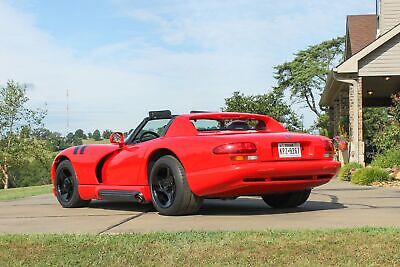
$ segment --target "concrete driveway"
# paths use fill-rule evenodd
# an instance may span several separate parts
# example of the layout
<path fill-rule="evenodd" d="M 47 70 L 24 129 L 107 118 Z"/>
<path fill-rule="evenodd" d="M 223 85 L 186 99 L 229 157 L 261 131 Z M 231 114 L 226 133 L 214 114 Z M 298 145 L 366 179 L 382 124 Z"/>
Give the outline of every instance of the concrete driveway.
<path fill-rule="evenodd" d="M 134 203 L 126 203 L 93 201 L 89 208 L 71 209 L 62 209 L 51 194 L 0 203 L 0 233 L 110 233 L 133 232 L 198 230 L 248 230 L 271 229 L 298 229 L 339 228 L 369 226 L 382 227 L 389 226 L 400 227 L 400 190 L 357 186 L 333 180 L 328 184 L 315 189 L 307 203 L 294 210 L 274 210 L 268 207 L 260 198 L 244 197 L 234 200 L 206 200 L 199 214 L 190 216 L 171 217 L 161 216 L 157 214 L 151 205 L 141 205 Z"/>

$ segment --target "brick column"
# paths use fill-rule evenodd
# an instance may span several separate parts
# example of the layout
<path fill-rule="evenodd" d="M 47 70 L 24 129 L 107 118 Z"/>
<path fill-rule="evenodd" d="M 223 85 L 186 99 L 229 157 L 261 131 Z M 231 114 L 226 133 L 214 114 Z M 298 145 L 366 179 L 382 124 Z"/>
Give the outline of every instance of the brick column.
<path fill-rule="evenodd" d="M 332 138 L 335 136 L 335 124 L 334 109 L 333 107 L 329 107 L 328 111 L 329 121 L 329 137 Z"/>
<path fill-rule="evenodd" d="M 347 116 L 349 113 L 349 105 L 348 88 L 347 90 L 343 90 L 339 92 L 339 105 L 340 113 L 339 111 L 340 119 L 341 121 L 342 119 L 342 117 Z M 347 150 L 343 151 L 339 151 L 339 159 L 342 164 L 350 162 L 349 161 L 349 151 Z M 345 127 L 344 130 L 348 135 L 349 133 L 349 128 Z"/>
<path fill-rule="evenodd" d="M 351 141 L 350 146 L 350 161 L 356 162 L 360 163 L 364 165 L 364 153 L 363 130 L 363 122 L 362 118 L 363 114 L 362 109 L 362 79 L 363 78 L 359 77 L 354 85 L 350 85 L 349 90 L 349 124 Z"/>
<path fill-rule="evenodd" d="M 333 130 L 333 135 L 336 136 L 339 134 L 338 129 L 339 122 L 340 118 L 340 113 L 339 100 L 337 99 L 335 99 L 333 103 L 333 123 L 334 127 Z"/>
<path fill-rule="evenodd" d="M 340 96 L 340 116 L 343 116 L 349 114 L 349 105 L 348 90 L 344 91 L 342 91 L 339 96 Z M 348 129 L 344 129 L 348 132 L 350 130 Z"/>

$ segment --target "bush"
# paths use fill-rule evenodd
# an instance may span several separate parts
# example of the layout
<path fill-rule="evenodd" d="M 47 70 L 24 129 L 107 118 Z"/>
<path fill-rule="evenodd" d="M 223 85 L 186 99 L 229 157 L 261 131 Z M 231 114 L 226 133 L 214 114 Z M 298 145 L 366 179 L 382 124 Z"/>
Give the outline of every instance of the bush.
<path fill-rule="evenodd" d="M 394 147 L 398 146 L 400 143 L 400 125 L 396 123 L 394 123 L 384 127 L 382 130 L 376 133 L 372 140 L 372 144 L 376 146 L 376 147 L 380 153 L 386 151 L 390 150 Z"/>
<path fill-rule="evenodd" d="M 35 160 L 25 162 L 24 166 L 20 166 L 17 168 L 12 168 L 10 171 L 11 176 L 10 187 L 25 187 L 30 186 L 43 185 L 51 183 L 50 175 L 50 171 L 51 161 L 42 162 L 37 159 L 33 159 Z"/>
<path fill-rule="evenodd" d="M 353 174 L 351 178 L 351 182 L 355 184 L 365 185 L 369 185 L 373 183 L 374 182 L 379 182 L 388 181 L 391 179 L 388 172 L 378 167 L 368 167 L 366 168 L 362 168 L 358 170 L 354 173 Z"/>
<path fill-rule="evenodd" d="M 346 163 L 340 170 L 338 176 L 340 180 L 345 181 L 350 181 L 352 173 L 358 169 L 362 168 L 362 165 L 358 163 L 354 162 L 349 162 L 351 163 Z"/>
<path fill-rule="evenodd" d="M 382 168 L 387 168 L 400 167 L 400 146 L 393 148 L 383 153 L 377 155 L 372 162 L 371 165 L 374 166 Z"/>

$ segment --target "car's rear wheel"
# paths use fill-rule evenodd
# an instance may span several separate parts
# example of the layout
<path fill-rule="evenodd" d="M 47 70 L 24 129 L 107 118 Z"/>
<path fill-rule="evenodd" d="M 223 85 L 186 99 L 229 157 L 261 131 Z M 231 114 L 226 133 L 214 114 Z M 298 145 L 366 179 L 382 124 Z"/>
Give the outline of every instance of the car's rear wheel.
<path fill-rule="evenodd" d="M 57 166 L 56 173 L 55 182 L 56 196 L 58 200 L 62 207 L 67 208 L 85 207 L 89 205 L 90 200 L 84 200 L 80 198 L 78 190 L 78 183 L 75 172 L 70 161 L 68 160 L 64 160 Z"/>
<path fill-rule="evenodd" d="M 267 204 L 273 208 L 294 208 L 299 206 L 306 202 L 311 192 L 311 189 L 307 189 L 305 190 L 290 192 L 275 194 L 271 194 L 262 196 L 262 198 L 266 204 Z"/>
<path fill-rule="evenodd" d="M 184 215 L 196 213 L 202 205 L 202 198 L 199 197 L 192 193 L 188 185 L 184 169 L 181 163 L 174 157 L 170 155 L 166 155 L 157 160 L 152 167 L 149 178 L 149 183 L 152 197 L 152 201 L 154 206 L 161 215 Z"/>

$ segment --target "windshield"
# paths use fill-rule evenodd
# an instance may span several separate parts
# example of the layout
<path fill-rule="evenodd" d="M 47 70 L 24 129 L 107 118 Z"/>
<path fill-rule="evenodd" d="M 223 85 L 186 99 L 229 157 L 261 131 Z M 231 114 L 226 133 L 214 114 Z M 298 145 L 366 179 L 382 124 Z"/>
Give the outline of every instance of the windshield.
<path fill-rule="evenodd" d="M 142 127 L 138 133 L 134 138 L 133 143 L 138 143 L 151 140 L 159 137 L 164 135 L 167 128 L 167 126 L 171 119 L 153 119 L 155 120 L 150 120 Z"/>
<path fill-rule="evenodd" d="M 266 130 L 266 126 L 265 122 L 261 120 L 247 119 L 239 119 L 241 120 L 233 119 L 192 119 L 191 121 L 195 127 L 199 131 L 225 131 L 223 130 L 232 131 L 240 131 L 253 130 L 262 131 Z"/>

